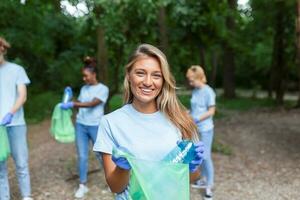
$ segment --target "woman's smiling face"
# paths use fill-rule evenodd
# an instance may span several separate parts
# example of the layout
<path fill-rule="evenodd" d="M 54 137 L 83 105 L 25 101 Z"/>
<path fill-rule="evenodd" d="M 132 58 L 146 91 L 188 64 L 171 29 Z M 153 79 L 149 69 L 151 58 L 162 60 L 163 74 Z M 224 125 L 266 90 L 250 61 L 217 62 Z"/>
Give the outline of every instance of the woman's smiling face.
<path fill-rule="evenodd" d="M 130 88 L 133 94 L 134 98 L 133 100 L 142 104 L 150 104 L 155 103 L 155 100 L 161 91 L 163 84 L 163 77 L 159 61 L 156 59 L 152 57 L 146 56 L 144 56 L 140 58 L 133 64 L 131 71 L 127 74 L 127 78 L 129 79 L 130 84 Z"/>

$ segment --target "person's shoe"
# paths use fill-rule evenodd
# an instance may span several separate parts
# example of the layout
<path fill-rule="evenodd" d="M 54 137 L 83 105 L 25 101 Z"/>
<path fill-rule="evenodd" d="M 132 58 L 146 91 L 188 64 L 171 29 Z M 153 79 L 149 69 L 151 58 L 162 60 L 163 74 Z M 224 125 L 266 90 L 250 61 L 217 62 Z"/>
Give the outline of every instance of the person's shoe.
<path fill-rule="evenodd" d="M 29 197 L 25 197 L 21 200 L 33 200 L 33 198 Z"/>
<path fill-rule="evenodd" d="M 89 191 L 88 187 L 83 184 L 79 184 L 79 187 L 76 192 L 74 196 L 76 197 L 74 198 L 83 198 L 85 194 Z"/>
<path fill-rule="evenodd" d="M 204 179 L 200 179 L 191 184 L 191 187 L 194 188 L 198 189 L 205 188 L 206 188 L 207 185 L 205 180 Z"/>
<path fill-rule="evenodd" d="M 213 194 L 211 188 L 206 188 L 205 195 L 204 196 L 204 200 L 213 200 Z"/>

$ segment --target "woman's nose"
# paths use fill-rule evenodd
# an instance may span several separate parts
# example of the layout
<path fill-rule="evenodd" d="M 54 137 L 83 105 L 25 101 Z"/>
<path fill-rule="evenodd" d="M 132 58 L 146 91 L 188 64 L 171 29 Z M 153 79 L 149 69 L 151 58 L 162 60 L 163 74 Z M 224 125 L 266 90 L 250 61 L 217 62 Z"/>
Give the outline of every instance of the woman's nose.
<path fill-rule="evenodd" d="M 151 86 L 152 84 L 152 79 L 150 75 L 145 76 L 145 79 L 143 80 L 143 84 L 146 86 Z"/>

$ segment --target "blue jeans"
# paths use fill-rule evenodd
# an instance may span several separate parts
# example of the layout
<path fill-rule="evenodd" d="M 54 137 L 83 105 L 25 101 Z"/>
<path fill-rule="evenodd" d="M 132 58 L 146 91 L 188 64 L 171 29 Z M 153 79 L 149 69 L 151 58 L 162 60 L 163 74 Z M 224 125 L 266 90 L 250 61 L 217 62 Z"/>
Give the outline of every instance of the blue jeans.
<path fill-rule="evenodd" d="M 204 159 L 201 165 L 201 170 L 202 176 L 206 179 L 207 183 L 207 187 L 208 186 L 212 187 L 214 183 L 214 168 L 211 154 L 212 150 L 212 146 L 214 133 L 213 129 L 206 131 L 200 131 L 201 136 L 201 140 L 203 141 L 205 149 L 204 158 Z"/>
<path fill-rule="evenodd" d="M 11 152 L 12 157 L 13 157 L 16 168 L 16 172 L 21 193 L 21 197 L 29 197 L 31 194 L 30 177 L 29 173 L 28 160 L 28 153 L 26 133 L 27 131 L 26 125 L 19 126 L 15 126 L 7 127 L 8 136 Z M 8 179 L 7 166 L 6 161 L 2 161 L 4 162 L 0 162 L 0 200 L 9 200 L 10 198 L 9 184 Z"/>
<path fill-rule="evenodd" d="M 97 138 L 98 126 L 89 126 L 78 123 L 76 123 L 76 144 L 78 160 L 78 169 L 80 181 L 83 184 L 87 182 L 88 163 L 89 157 L 89 144 L 91 140 L 92 142 L 93 146 Z M 100 152 L 95 152 L 96 157 L 99 161 L 101 166 L 102 164 L 102 160 Z"/>

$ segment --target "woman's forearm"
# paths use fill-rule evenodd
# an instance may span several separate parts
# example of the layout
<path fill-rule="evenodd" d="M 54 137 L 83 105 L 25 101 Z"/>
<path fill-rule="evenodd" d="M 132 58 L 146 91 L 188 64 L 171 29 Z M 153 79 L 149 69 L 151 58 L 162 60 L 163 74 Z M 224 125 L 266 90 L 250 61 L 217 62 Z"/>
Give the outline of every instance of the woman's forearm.
<path fill-rule="evenodd" d="M 129 182 L 130 171 L 122 169 L 116 166 L 113 162 L 111 158 L 111 155 L 107 154 L 103 154 L 102 156 L 103 160 L 103 164 L 105 173 L 106 180 L 112 192 L 117 193 L 123 192 L 126 188 Z"/>
<path fill-rule="evenodd" d="M 213 107 L 209 107 L 208 111 L 206 112 L 202 115 L 201 115 L 199 120 L 202 121 L 210 117 L 214 116 L 215 112 L 215 106 L 211 106 Z"/>
<path fill-rule="evenodd" d="M 76 108 L 83 107 L 93 107 L 99 105 L 101 102 L 101 100 L 94 98 L 96 99 L 92 99 L 94 100 L 89 102 L 84 102 L 74 101 L 74 107 L 78 107 Z"/>
<path fill-rule="evenodd" d="M 15 103 L 10 112 L 13 114 L 17 112 L 23 105 L 26 101 L 27 97 L 27 92 L 26 85 L 18 85 L 18 97 Z"/>

